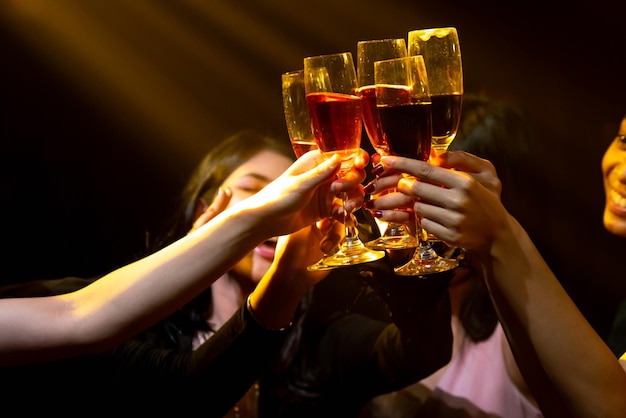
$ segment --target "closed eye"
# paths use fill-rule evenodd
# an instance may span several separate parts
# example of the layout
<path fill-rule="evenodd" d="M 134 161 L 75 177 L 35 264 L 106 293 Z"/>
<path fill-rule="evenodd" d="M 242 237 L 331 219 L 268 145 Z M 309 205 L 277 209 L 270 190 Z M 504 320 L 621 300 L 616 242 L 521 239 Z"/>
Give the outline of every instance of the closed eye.
<path fill-rule="evenodd" d="M 246 193 L 250 194 L 254 194 L 258 192 L 266 186 L 270 181 L 267 177 L 254 174 L 248 174 L 238 179 L 234 184 L 234 187 L 239 190 Z"/>

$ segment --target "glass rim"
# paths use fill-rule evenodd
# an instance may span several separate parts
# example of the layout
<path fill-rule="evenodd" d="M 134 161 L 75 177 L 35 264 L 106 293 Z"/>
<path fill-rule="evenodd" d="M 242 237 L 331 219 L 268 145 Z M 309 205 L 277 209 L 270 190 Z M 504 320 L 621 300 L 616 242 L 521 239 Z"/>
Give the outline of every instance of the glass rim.
<path fill-rule="evenodd" d="M 304 58 L 305 61 L 311 59 L 326 57 L 341 56 L 352 56 L 352 54 L 349 50 L 345 52 L 332 53 L 326 54 L 322 54 L 318 55 L 308 56 Z"/>
<path fill-rule="evenodd" d="M 402 41 L 406 42 L 406 39 L 404 38 L 383 38 L 383 39 L 363 40 L 357 41 L 357 46 L 358 44 L 367 43 L 379 42 L 398 41 Z"/>
<path fill-rule="evenodd" d="M 452 31 L 457 31 L 457 28 L 453 26 L 445 26 L 443 27 L 434 27 L 424 28 L 411 30 L 407 33 L 409 34 L 413 32 L 425 32 L 441 30 Z"/>
<path fill-rule="evenodd" d="M 304 72 L 304 69 L 301 69 L 297 70 L 293 70 L 285 72 L 281 74 L 281 77 L 286 77 L 290 76 L 297 75 Z"/>

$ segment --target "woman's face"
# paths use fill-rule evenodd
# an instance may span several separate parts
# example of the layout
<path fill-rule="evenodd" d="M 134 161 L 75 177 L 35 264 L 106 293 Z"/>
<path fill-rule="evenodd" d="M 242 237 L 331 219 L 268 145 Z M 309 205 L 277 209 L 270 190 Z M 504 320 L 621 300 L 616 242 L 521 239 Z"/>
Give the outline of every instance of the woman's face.
<path fill-rule="evenodd" d="M 622 121 L 617 136 L 606 151 L 602 160 L 602 169 L 606 199 L 603 220 L 605 228 L 610 232 L 618 236 L 626 237 L 626 136 L 626 116 Z"/>
<path fill-rule="evenodd" d="M 231 173 L 221 186 L 225 188 L 229 188 L 232 192 L 232 197 L 229 204 L 231 206 L 244 199 L 256 193 L 279 176 L 292 164 L 293 160 L 279 153 L 268 150 L 263 150 L 244 163 Z M 252 291 L 269 267 L 274 257 L 276 239 L 274 238 L 258 245 L 253 251 L 248 254 L 230 270 L 230 274 L 238 280 L 244 291 Z"/>

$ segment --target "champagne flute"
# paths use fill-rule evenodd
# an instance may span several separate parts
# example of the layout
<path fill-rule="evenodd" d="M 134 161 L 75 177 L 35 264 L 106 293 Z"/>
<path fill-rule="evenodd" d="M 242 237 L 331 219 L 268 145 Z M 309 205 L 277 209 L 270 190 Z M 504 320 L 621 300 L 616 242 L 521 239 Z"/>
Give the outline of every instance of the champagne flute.
<path fill-rule="evenodd" d="M 389 38 L 387 39 L 361 41 L 357 42 L 357 74 L 359 87 L 358 92 L 363 102 L 363 120 L 366 132 L 373 147 L 380 155 L 388 155 L 388 147 L 386 138 L 381 128 L 376 104 L 374 70 L 374 62 L 384 60 L 408 56 L 405 38 Z M 404 224 L 388 223 L 382 236 L 364 244 L 369 248 L 378 250 L 415 248 L 418 243 L 416 237 L 410 234 Z"/>
<path fill-rule="evenodd" d="M 318 149 L 314 136 L 306 100 L 304 80 L 304 69 L 296 70 L 281 74 L 283 105 L 288 133 L 292 147 L 297 158 L 314 149 Z M 315 266 L 311 266 L 310 270 L 330 270 L 331 268 L 323 264 L 320 259 Z M 320 72 L 323 69 L 314 69 L 314 71 Z"/>
<path fill-rule="evenodd" d="M 357 94 L 358 87 L 355 69 L 351 52 L 338 53 L 304 58 L 304 74 L 306 99 L 316 142 L 323 156 L 339 155 L 341 162 L 340 176 L 350 170 L 359 149 L 362 131 L 362 110 L 361 99 Z M 324 256 L 321 261 L 307 268 L 311 270 L 320 269 L 320 265 L 328 269 L 373 261 L 384 257 L 385 252 L 367 249 L 359 238 L 351 214 L 345 209 L 346 194 L 342 192 L 341 197 L 344 207 L 344 216 L 345 234 L 339 245 L 339 250 L 334 254 Z"/>
<path fill-rule="evenodd" d="M 292 147 L 297 158 L 310 150 L 318 148 L 314 137 L 305 96 L 304 75 L 304 69 L 287 72 L 281 75 L 283 105 L 288 133 Z"/>
<path fill-rule="evenodd" d="M 423 55 L 428 75 L 432 103 L 433 147 L 436 156 L 445 151 L 454 139 L 459 128 L 463 91 L 463 78 L 460 45 L 457 30 L 453 27 L 442 27 L 438 28 L 412 30 L 408 34 L 408 49 L 409 55 Z"/>
<path fill-rule="evenodd" d="M 386 135 L 390 154 L 425 161 L 429 159 L 432 143 L 432 104 L 429 90 L 428 79 L 423 57 L 418 55 L 375 62 L 376 101 L 382 129 Z M 458 261 L 439 257 L 421 231 L 421 216 L 414 212 L 419 243 L 411 260 L 407 264 L 394 268 L 395 274 L 408 276 L 429 274 L 447 271 L 458 266 Z"/>
<path fill-rule="evenodd" d="M 433 151 L 436 157 L 446 151 L 456 136 L 460 122 L 463 91 L 463 74 L 459 39 L 457 30 L 453 27 L 440 27 L 434 28 L 413 30 L 408 33 L 408 47 L 409 55 L 423 55 L 429 80 L 429 86 L 432 104 L 433 144 Z M 432 235 L 428 237 L 430 241 L 440 241 Z"/>

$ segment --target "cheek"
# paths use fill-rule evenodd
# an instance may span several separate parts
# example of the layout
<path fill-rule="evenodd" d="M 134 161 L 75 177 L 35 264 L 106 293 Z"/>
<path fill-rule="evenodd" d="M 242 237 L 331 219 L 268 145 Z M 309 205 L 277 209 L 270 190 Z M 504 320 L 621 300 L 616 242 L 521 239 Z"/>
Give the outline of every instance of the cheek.
<path fill-rule="evenodd" d="M 603 177 L 605 178 L 607 177 L 611 167 L 615 165 L 614 161 L 609 157 L 611 157 L 609 153 L 606 153 L 603 157 L 601 163 L 601 168 Z"/>
<path fill-rule="evenodd" d="M 601 163 L 602 174 L 605 180 L 607 179 L 610 174 L 616 176 L 622 183 L 626 183 L 626 150 L 620 145 L 613 143 L 607 150 L 603 156 Z"/>
<path fill-rule="evenodd" d="M 264 275 L 269 269 L 271 265 L 271 261 L 259 256 L 253 258 L 252 270 L 250 274 L 251 278 L 254 282 L 258 283 Z"/>
<path fill-rule="evenodd" d="M 616 151 L 614 144 L 611 144 L 604 154 L 601 161 L 601 167 L 603 176 L 606 178 L 613 167 L 619 163 L 622 153 Z"/>

